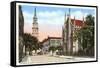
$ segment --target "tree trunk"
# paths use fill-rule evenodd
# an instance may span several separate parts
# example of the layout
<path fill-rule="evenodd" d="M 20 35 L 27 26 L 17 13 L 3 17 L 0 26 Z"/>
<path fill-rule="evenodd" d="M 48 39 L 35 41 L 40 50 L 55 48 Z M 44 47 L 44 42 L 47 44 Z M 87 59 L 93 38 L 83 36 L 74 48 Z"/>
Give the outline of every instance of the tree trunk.
<path fill-rule="evenodd" d="M 35 50 L 35 55 L 37 52 L 37 50 Z"/>
<path fill-rule="evenodd" d="M 26 49 L 26 45 L 25 48 L 25 57 L 26 55 L 26 51 L 27 53 Z"/>

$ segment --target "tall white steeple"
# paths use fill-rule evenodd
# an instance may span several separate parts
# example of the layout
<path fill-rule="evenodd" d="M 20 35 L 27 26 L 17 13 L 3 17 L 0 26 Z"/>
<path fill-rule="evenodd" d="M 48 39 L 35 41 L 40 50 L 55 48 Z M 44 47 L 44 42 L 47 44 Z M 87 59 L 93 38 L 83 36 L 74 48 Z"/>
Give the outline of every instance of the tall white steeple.
<path fill-rule="evenodd" d="M 32 30 L 32 36 L 36 37 L 38 40 L 38 21 L 37 23 L 38 18 L 37 20 L 36 8 L 35 7 L 34 12 L 33 22 L 32 25 L 33 23 Z"/>

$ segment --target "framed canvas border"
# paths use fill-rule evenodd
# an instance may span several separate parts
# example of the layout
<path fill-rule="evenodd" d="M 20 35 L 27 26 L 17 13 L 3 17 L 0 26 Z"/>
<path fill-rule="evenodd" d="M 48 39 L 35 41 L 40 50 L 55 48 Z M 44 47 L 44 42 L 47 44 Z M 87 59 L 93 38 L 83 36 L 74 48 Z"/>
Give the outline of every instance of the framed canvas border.
<path fill-rule="evenodd" d="M 38 2 L 34 2 L 20 1 L 13 1 L 10 3 L 10 7 L 11 13 L 10 12 L 11 16 L 10 18 L 11 20 L 11 26 L 10 31 L 11 29 L 10 35 L 11 39 L 10 40 L 11 45 L 10 48 L 11 46 L 10 53 L 11 53 L 10 56 L 10 62 L 11 60 L 10 65 L 15 67 L 26 66 L 34 66 L 45 65 L 49 65 L 62 64 L 67 64 L 71 63 L 69 64 L 74 63 L 80 63 L 93 62 L 97 62 L 98 60 L 98 6 L 84 5 L 78 5 L 70 4 L 66 4 L 52 3 L 48 3 Z M 64 63 L 66 62 L 62 63 L 55 63 L 43 64 L 39 64 L 25 65 L 16 65 L 16 3 L 25 3 L 38 4 L 44 4 L 53 5 L 57 5 L 70 6 L 76 6 L 80 7 L 78 6 L 82 7 L 80 6 L 85 7 L 95 7 L 96 9 L 96 43 L 95 41 L 96 45 L 96 60 L 92 61 L 87 61 L 73 62 L 68 62 Z"/>

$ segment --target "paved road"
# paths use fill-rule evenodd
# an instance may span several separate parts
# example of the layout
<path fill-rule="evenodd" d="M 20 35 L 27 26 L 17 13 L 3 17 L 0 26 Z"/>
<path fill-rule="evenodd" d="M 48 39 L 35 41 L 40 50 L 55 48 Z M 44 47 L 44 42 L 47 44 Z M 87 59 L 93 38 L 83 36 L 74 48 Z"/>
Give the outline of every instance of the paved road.
<path fill-rule="evenodd" d="M 24 57 L 21 63 L 22 64 L 40 64 L 53 63 L 57 63 L 68 62 L 72 62 L 85 61 L 94 60 L 94 58 L 85 58 L 79 57 L 65 56 L 56 56 L 42 55 L 38 55 L 34 56 L 28 56 Z"/>

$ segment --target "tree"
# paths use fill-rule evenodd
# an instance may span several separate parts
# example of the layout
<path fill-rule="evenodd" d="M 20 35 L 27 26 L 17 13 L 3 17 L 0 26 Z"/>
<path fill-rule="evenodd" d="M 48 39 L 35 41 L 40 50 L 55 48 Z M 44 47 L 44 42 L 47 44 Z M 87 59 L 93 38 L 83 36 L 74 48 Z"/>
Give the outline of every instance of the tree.
<path fill-rule="evenodd" d="M 64 48 L 61 46 L 62 45 L 56 47 L 57 50 L 62 50 Z"/>
<path fill-rule="evenodd" d="M 59 45 L 61 46 L 57 46 L 56 49 L 57 50 L 58 50 L 57 54 L 59 55 L 63 55 L 63 46 Z"/>
<path fill-rule="evenodd" d="M 25 51 L 26 51 L 26 48 L 28 50 L 30 55 L 32 55 L 32 51 L 33 49 L 37 50 L 38 49 L 37 45 L 38 47 L 38 39 L 36 37 L 29 35 L 31 34 L 25 33 L 23 37 L 24 39 Z M 27 52 L 25 52 L 25 53 L 26 53 Z"/>
<path fill-rule="evenodd" d="M 95 18 L 91 15 L 87 15 L 86 19 L 86 23 L 89 30 L 90 35 L 89 38 L 88 42 L 89 40 L 89 45 L 87 49 L 89 55 L 94 56 L 94 35 L 95 37 L 94 32 L 94 27 L 95 21 L 94 23 Z"/>
<path fill-rule="evenodd" d="M 90 28 L 85 27 L 79 30 L 79 38 L 77 38 L 81 40 L 81 46 L 82 46 L 85 53 L 86 53 L 86 50 L 91 43 L 90 39 L 91 41 L 91 33 L 89 29 Z"/>
<path fill-rule="evenodd" d="M 39 43 L 39 49 L 42 49 L 43 47 L 43 45 L 40 41 Z"/>
<path fill-rule="evenodd" d="M 56 47 L 54 46 L 50 46 L 49 49 L 49 51 L 52 51 L 52 56 L 53 54 L 56 50 Z"/>
<path fill-rule="evenodd" d="M 95 18 L 91 15 L 87 15 L 86 20 L 86 24 L 89 26 L 94 26 L 94 20 Z"/>
<path fill-rule="evenodd" d="M 75 34 L 74 34 L 74 38 L 73 37 L 74 41 L 77 39 L 80 41 L 80 46 L 82 46 L 83 49 L 83 51 L 85 55 L 94 55 L 94 53 L 93 52 L 95 51 L 93 50 L 94 49 L 94 17 L 92 15 L 88 15 L 86 16 L 85 26 L 75 32 Z M 93 53 L 93 54 L 92 54 Z"/>

